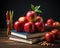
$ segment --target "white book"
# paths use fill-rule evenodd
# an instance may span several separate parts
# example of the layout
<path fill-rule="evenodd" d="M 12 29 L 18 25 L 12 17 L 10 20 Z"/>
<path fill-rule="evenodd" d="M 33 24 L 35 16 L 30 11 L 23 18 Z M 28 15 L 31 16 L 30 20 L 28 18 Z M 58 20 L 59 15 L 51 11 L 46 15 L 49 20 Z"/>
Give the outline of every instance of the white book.
<path fill-rule="evenodd" d="M 34 38 L 38 37 L 36 38 L 43 36 L 46 32 L 35 33 L 31 33 L 21 32 L 17 32 L 16 30 L 12 30 L 11 32 L 11 36 L 12 35 L 22 38 L 27 39 Z"/>
<path fill-rule="evenodd" d="M 44 39 L 43 37 L 41 38 L 29 39 L 25 39 L 12 36 L 11 37 L 10 35 L 9 40 L 20 42 L 31 44 L 38 43 L 36 42 L 40 41 Z"/>

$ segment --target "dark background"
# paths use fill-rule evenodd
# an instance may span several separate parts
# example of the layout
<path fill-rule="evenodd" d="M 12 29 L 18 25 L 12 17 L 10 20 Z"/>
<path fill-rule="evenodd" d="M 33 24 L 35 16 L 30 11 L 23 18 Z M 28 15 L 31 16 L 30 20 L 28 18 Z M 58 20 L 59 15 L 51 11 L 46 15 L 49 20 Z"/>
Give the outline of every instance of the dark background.
<path fill-rule="evenodd" d="M 49 18 L 51 17 L 52 18 L 56 21 L 59 21 L 60 23 L 60 9 L 59 0 L 54 1 L 56 0 L 7 0 L 3 1 L 5 0 L 0 0 L 0 28 L 5 28 L 6 26 L 6 18 L 5 14 L 7 10 L 14 10 L 14 19 L 13 17 L 14 22 L 21 16 L 25 15 L 27 11 L 29 11 L 31 8 L 31 6 L 29 5 L 34 4 L 36 7 L 36 5 L 40 5 L 41 6 L 41 10 L 44 12 L 40 15 L 43 17 L 44 21 L 45 21 Z"/>

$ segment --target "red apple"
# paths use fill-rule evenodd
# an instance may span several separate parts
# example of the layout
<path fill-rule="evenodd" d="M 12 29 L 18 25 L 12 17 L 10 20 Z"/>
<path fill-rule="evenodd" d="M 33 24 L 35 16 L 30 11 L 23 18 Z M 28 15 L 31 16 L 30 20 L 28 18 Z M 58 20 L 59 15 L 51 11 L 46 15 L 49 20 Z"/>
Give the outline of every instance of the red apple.
<path fill-rule="evenodd" d="M 54 21 L 53 26 L 60 26 L 60 23 L 59 22 L 55 22 Z"/>
<path fill-rule="evenodd" d="M 41 16 L 37 16 L 36 18 L 36 22 L 39 22 L 37 21 L 42 22 L 43 22 L 43 18 Z"/>
<path fill-rule="evenodd" d="M 44 31 L 44 23 L 42 22 L 36 22 L 35 25 L 37 31 L 39 32 Z"/>
<path fill-rule="evenodd" d="M 57 26 L 57 25 L 54 21 L 53 26 Z"/>
<path fill-rule="evenodd" d="M 49 23 L 46 23 L 45 26 L 53 26 Z"/>
<path fill-rule="evenodd" d="M 45 35 L 45 40 L 48 42 L 53 42 L 55 39 L 55 35 L 49 32 L 48 31 Z"/>
<path fill-rule="evenodd" d="M 21 17 L 19 17 L 18 21 L 25 23 L 28 22 L 25 16 Z"/>
<path fill-rule="evenodd" d="M 45 26 L 52 26 L 52 24 L 50 23 L 46 23 Z"/>
<path fill-rule="evenodd" d="M 14 29 L 19 32 L 22 31 L 23 31 L 24 24 L 22 22 L 16 21 L 15 21 L 14 25 Z"/>
<path fill-rule="evenodd" d="M 47 23 L 53 23 L 55 21 L 51 18 L 47 20 Z"/>
<path fill-rule="evenodd" d="M 27 22 L 29 23 L 25 23 L 24 27 L 24 31 L 29 33 L 33 33 L 35 29 L 34 28 L 34 24 L 31 22 Z"/>
<path fill-rule="evenodd" d="M 37 15 L 35 11 L 28 11 L 26 15 L 27 20 L 30 22 L 35 22 L 36 21 L 36 17 Z"/>
<path fill-rule="evenodd" d="M 51 31 L 55 36 L 55 40 L 56 39 L 60 38 L 60 31 L 57 29 L 55 29 Z"/>
<path fill-rule="evenodd" d="M 52 26 L 52 25 L 54 21 L 51 17 L 50 19 L 48 19 L 46 23 L 50 26 Z"/>

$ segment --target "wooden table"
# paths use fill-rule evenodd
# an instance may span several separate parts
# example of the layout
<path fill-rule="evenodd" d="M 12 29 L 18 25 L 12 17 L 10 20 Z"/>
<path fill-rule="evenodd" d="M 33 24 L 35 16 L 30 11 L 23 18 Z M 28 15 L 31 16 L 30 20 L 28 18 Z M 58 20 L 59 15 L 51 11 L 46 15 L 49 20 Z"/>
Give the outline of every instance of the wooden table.
<path fill-rule="evenodd" d="M 11 42 L 5 34 L 6 33 L 5 30 L 3 34 L 3 31 L 0 31 L 0 48 L 60 48 L 60 41 L 56 43 L 54 43 L 54 46 L 48 45 L 50 46 L 42 45 L 38 44 L 40 43 L 34 44 L 29 44 L 18 42 L 12 41 Z"/>

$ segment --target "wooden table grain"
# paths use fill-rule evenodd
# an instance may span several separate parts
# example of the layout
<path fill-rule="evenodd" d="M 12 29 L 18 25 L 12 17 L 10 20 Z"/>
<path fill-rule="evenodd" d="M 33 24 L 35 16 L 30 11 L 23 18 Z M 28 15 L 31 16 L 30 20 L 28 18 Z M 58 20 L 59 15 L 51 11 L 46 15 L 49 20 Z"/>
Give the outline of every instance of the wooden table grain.
<path fill-rule="evenodd" d="M 49 46 L 43 46 L 37 43 L 38 44 L 30 44 L 19 42 L 17 42 L 9 40 L 7 36 L 6 35 L 6 31 L 4 30 L 5 31 L 1 30 L 0 33 L 0 48 L 60 48 L 60 41 L 56 43 L 53 43 L 56 45 L 52 46 L 51 45 Z"/>

